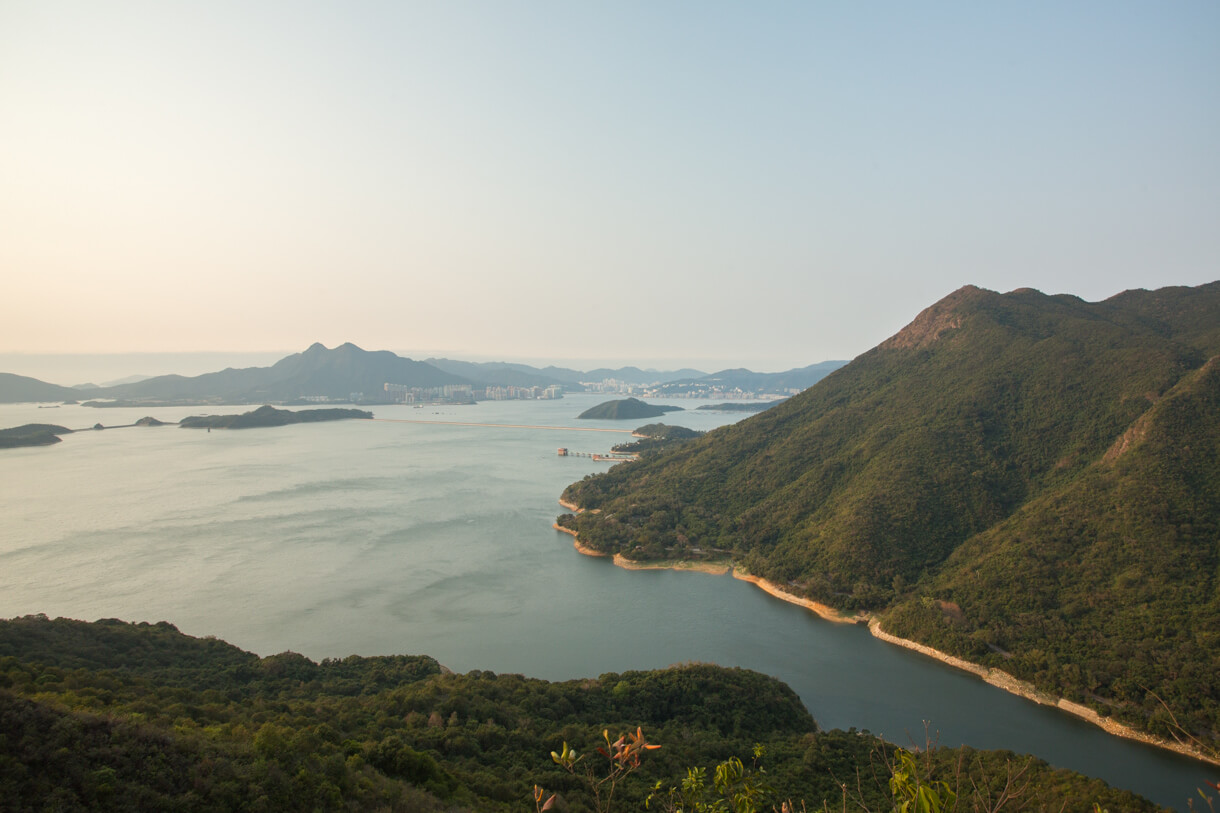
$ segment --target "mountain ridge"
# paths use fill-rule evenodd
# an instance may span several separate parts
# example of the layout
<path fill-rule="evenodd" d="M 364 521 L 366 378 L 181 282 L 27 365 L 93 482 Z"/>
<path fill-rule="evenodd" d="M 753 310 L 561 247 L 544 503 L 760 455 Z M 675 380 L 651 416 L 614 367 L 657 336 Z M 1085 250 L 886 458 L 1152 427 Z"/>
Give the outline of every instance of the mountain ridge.
<path fill-rule="evenodd" d="M 286 402 L 315 397 L 341 401 L 349 399 L 352 393 L 363 393 L 365 401 L 380 401 L 386 383 L 426 389 L 448 385 L 484 388 L 491 386 L 542 387 L 558 386 L 575 391 L 585 390 L 584 383 L 615 379 L 637 387 L 683 379 L 695 380 L 708 374 L 686 368 L 674 371 L 642 370 L 636 367 L 602 368 L 586 372 L 557 367 L 538 368 L 511 362 L 471 362 L 432 358 L 419 362 L 385 350 L 367 351 L 348 341 L 331 350 L 317 341 L 301 352 L 284 357 L 267 367 L 228 368 L 191 377 L 179 375 L 137 376 L 133 380 L 102 386 L 92 384 L 64 387 L 17 375 L 0 372 L 0 403 L 91 400 L 98 402 L 192 404 Z M 841 362 L 823 362 L 780 374 L 745 372 L 752 382 L 787 381 L 787 377 Z M 795 383 L 804 387 L 813 381 L 806 376 Z"/>
<path fill-rule="evenodd" d="M 569 486 L 562 499 L 591 511 L 559 520 L 591 548 L 636 559 L 682 559 L 694 548 L 726 550 L 750 571 L 797 595 L 844 609 L 877 611 L 890 631 L 959 655 L 1016 668 L 1017 676 L 1166 738 L 1178 732 L 1115 674 L 1121 624 L 1132 623 L 1109 593 L 1095 593 L 1091 621 L 1104 644 L 1072 643 L 1070 619 L 1059 623 L 1048 646 L 1034 646 L 1029 632 L 1062 601 L 1084 617 L 1086 579 L 1059 588 L 1053 566 L 1030 567 L 1029 544 L 1022 555 L 1005 548 L 1006 573 L 1034 573 L 1046 607 L 1014 617 L 1000 610 L 1016 588 L 1010 580 L 991 594 L 968 591 L 962 583 L 972 566 L 967 541 L 998 543 L 1022 521 L 1022 509 L 1056 497 L 1077 502 L 1094 493 L 1071 490 L 1129 432 L 1137 449 L 1137 421 L 1201 370 L 1210 370 L 1220 347 L 1220 282 L 1205 286 L 1121 294 L 1099 303 L 1024 289 L 1002 294 L 967 285 L 921 312 L 902 330 L 808 390 L 755 416 L 674 449 Z M 1214 526 L 1220 472 L 1204 456 L 1183 483 L 1177 503 L 1195 505 L 1180 516 L 1121 515 L 1172 536 L 1193 523 L 1206 530 L 1182 589 L 1146 597 L 1163 617 L 1181 617 L 1186 596 L 1210 597 L 1189 617 L 1220 630 L 1220 601 L 1215 573 L 1220 556 Z M 1173 686 L 1164 648 L 1148 642 L 1132 665 L 1213 748 L 1220 739 L 1220 679 L 1191 672 L 1193 683 Z M 1205 637 L 1173 645 L 1178 672 L 1190 662 L 1220 674 L 1220 642 Z M 1130 529 L 1097 525 L 1115 510 L 1090 496 L 1080 527 L 1120 537 Z M 960 603 L 969 622 L 964 626 L 923 605 L 922 600 Z M 1187 447 L 1192 436 L 1209 449 L 1212 435 L 1178 421 L 1174 442 Z M 1152 463 L 1171 475 L 1182 470 L 1183 462 L 1163 454 Z M 1205 420 L 1219 420 L 1206 395 L 1196 400 Z M 1072 669 L 1047 666 L 1045 652 Z M 989 648 L 1018 651 L 1011 662 Z M 1101 560 L 1090 565 L 1118 580 Z"/>

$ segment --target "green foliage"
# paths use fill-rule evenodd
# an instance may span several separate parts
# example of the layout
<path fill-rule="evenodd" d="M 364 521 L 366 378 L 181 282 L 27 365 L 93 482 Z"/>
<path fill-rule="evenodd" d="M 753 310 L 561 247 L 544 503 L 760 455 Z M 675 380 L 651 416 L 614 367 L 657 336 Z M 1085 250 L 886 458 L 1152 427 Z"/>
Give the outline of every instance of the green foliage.
<path fill-rule="evenodd" d="M 658 780 L 666 787 L 690 765 L 725 765 L 711 780 L 718 799 L 769 799 L 837 800 L 844 784 L 863 788 L 861 799 L 875 810 L 889 797 L 885 784 L 867 781 L 875 755 L 890 748 L 865 733 L 819 730 L 797 696 L 781 682 L 746 670 L 695 664 L 558 683 L 479 671 L 461 675 L 443 672 L 433 659 L 421 656 L 357 657 L 313 662 L 292 652 L 261 659 L 219 640 L 186 637 L 169 624 L 127 624 L 113 619 L 94 623 L 31 616 L 0 622 L 0 794 L 6 809 L 422 810 L 529 810 L 535 786 L 558 796 L 551 808 L 581 811 L 595 805 L 579 754 L 588 754 L 599 778 L 622 766 L 611 797 L 604 786 L 602 800 L 618 809 L 641 809 Z M 1140 799 L 1035 762 L 1041 772 L 1034 783 L 1050 801 L 1096 799 L 1116 810 L 1152 809 Z M 731 759 L 758 744 L 766 747 L 768 773 L 741 766 Z M 606 727 L 637 734 L 609 740 Z M 555 749 L 559 762 L 535 758 Z"/>
<path fill-rule="evenodd" d="M 661 416 L 670 411 L 680 411 L 682 407 L 652 405 L 635 398 L 608 401 L 588 409 L 576 417 L 580 419 L 601 419 L 618 420 L 651 418 Z"/>
<path fill-rule="evenodd" d="M 637 727 L 635 733 L 621 735 L 612 742 L 607 728 L 602 731 L 603 744 L 597 747 L 597 754 L 603 759 L 585 762 L 580 771 L 577 766 L 585 760 L 586 754 L 579 755 L 564 741 L 561 752 L 551 751 L 552 761 L 570 774 L 582 778 L 598 813 L 608 813 L 612 808 L 615 793 L 621 782 L 640 767 L 642 756 L 648 751 L 661 747 L 645 740 L 641 727 Z M 539 786 L 534 787 L 535 803 L 540 802 L 543 793 Z M 540 810 L 549 809 L 555 796 L 541 804 Z"/>
<path fill-rule="evenodd" d="M 956 808 L 957 795 L 947 782 L 940 780 L 927 781 L 922 778 L 914 756 L 909 751 L 899 750 L 896 755 L 897 760 L 892 769 L 889 785 L 895 802 L 894 813 L 946 813 Z"/>
<path fill-rule="evenodd" d="M 630 443 L 619 444 L 612 447 L 613 451 L 639 454 L 653 453 L 680 443 L 700 437 L 705 433 L 684 427 L 667 425 L 662 423 L 644 425 L 636 429 L 633 434 L 641 439 Z"/>
<path fill-rule="evenodd" d="M 754 766 L 748 769 L 736 755 L 715 766 L 711 788 L 707 786 L 706 771 L 703 767 L 689 768 L 680 787 L 670 787 L 662 794 L 663 783 L 659 781 L 646 801 L 646 806 L 651 809 L 655 801 L 657 808 L 668 813 L 756 813 L 764 808 L 773 791 L 765 778 L 765 774 L 758 761 L 766 754 L 763 745 L 754 745 Z"/>
<path fill-rule="evenodd" d="M 1004 670 L 1160 736 L 1185 735 L 1212 749 L 1220 746 L 1220 366 L 1220 282 L 1198 287 L 1131 292 L 1097 304 L 1025 290 L 1003 295 L 966 287 L 924 312 L 907 329 L 811 388 L 762 414 L 569 486 L 563 500 L 590 509 L 560 519 L 589 548 L 638 560 L 699 559 L 711 549 L 793 593 L 844 609 L 881 612 L 886 630 Z"/>

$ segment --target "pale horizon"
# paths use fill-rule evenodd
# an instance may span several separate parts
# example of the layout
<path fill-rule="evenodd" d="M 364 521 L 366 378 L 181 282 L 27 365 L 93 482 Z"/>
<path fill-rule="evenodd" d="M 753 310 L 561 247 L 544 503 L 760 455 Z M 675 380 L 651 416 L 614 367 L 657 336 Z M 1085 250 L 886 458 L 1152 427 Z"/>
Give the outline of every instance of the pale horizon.
<path fill-rule="evenodd" d="M 895 333 L 927 306 L 967 283 L 1001 292 L 1026 287 L 1099 301 L 1127 289 L 1202 284 L 1220 278 L 1220 199 L 1220 6 L 1210 3 L 774 5 L 628 2 L 609 6 L 360 2 L 333 6 L 0 0 L 0 354 L 297 353 L 316 341 L 470 360 L 557 361 L 567 366 L 742 367 L 771 372 L 857 356 Z"/>
<path fill-rule="evenodd" d="M 105 353 L 0 353 L 0 372 L 25 376 L 61 386 L 98 385 L 131 377 L 150 377 L 175 374 L 191 377 L 222 370 L 226 368 L 268 367 L 285 357 L 305 351 L 306 346 L 292 350 Z M 645 371 L 669 372 L 684 369 L 694 369 L 709 374 L 723 370 L 742 367 L 757 372 L 782 372 L 827 361 L 845 361 L 850 359 L 820 359 L 806 363 L 771 369 L 750 364 L 748 360 L 705 360 L 701 363 L 672 359 L 628 360 L 609 358 L 570 359 L 560 358 L 516 358 L 474 354 L 462 354 L 441 350 L 408 350 L 389 348 L 361 347 L 368 351 L 385 350 L 419 361 L 435 358 L 478 363 L 489 362 L 519 363 L 539 368 L 551 366 L 587 371 L 603 368 L 636 367 Z M 322 343 L 331 350 L 344 342 Z"/>

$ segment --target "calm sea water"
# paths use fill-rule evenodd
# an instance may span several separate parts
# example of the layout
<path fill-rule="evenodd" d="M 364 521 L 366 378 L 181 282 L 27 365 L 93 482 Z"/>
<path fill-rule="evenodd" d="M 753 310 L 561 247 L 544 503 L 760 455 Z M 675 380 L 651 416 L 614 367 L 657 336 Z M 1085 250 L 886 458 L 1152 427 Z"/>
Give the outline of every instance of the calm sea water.
<path fill-rule="evenodd" d="M 264 656 L 290 649 L 314 658 L 422 652 L 457 671 L 486 669 L 558 680 L 697 660 L 746 667 L 779 677 L 795 689 L 823 727 L 866 729 L 901 744 L 924 743 L 925 720 L 942 743 L 1029 752 L 1179 808 L 1217 770 L 1150 748 L 1120 740 L 1065 714 L 1013 697 L 975 678 L 873 638 L 862 628 L 831 624 L 731 577 L 664 571 L 626 571 L 573 551 L 570 538 L 551 529 L 564 486 L 609 464 L 556 455 L 557 447 L 600 453 L 628 436 L 569 430 L 432 425 L 385 420 L 344 422 L 237 431 L 137 427 L 72 434 L 53 447 L 0 451 L 0 618 L 35 613 L 85 619 L 170 620 L 187 634 L 216 636 Z M 574 416 L 603 398 L 583 394 L 551 402 L 488 402 L 466 407 L 377 407 L 373 412 L 383 419 L 629 429 L 636 423 L 576 421 Z M 131 423 L 147 414 L 167 421 L 202 412 L 199 408 L 116 410 L 0 404 L 0 428 L 39 421 L 77 428 Z M 704 430 L 739 419 L 739 415 L 689 411 L 669 414 L 664 421 Z"/>

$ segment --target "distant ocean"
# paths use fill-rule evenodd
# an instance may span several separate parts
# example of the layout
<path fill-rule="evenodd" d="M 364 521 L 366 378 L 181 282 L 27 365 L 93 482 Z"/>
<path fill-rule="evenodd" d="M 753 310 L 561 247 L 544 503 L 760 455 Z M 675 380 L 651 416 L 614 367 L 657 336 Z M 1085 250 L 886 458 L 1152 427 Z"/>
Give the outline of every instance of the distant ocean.
<path fill-rule="evenodd" d="M 0 451 L 0 618 L 35 613 L 86 619 L 168 620 L 192 636 L 214 635 L 265 656 L 290 649 L 314 658 L 401 653 L 430 654 L 455 671 L 486 669 L 558 680 L 697 660 L 752 668 L 789 682 L 824 727 L 868 729 L 901 744 L 924 743 L 924 720 L 942 743 L 1030 752 L 1180 808 L 1214 771 L 1167 753 L 1116 738 L 1063 713 L 1016 698 L 958 671 L 871 637 L 862 627 L 829 623 L 729 576 L 624 569 L 574 552 L 571 538 L 551 528 L 563 487 L 609 464 L 555 454 L 558 447 L 601 453 L 630 436 L 569 430 L 459 426 L 424 421 L 630 430 L 635 424 L 574 418 L 604 397 L 581 394 L 554 401 L 485 402 L 465 407 L 374 407 L 378 420 L 230 431 L 140 427 L 79 432 L 52 446 Z M 148 414 L 168 422 L 194 413 L 244 411 L 245 407 L 108 409 L 0 404 L 0 428 L 34 422 L 80 427 L 129 424 Z M 667 414 L 665 422 L 707 430 L 742 418 L 741 414 L 690 410 L 698 402 L 670 401 L 689 410 Z"/>

